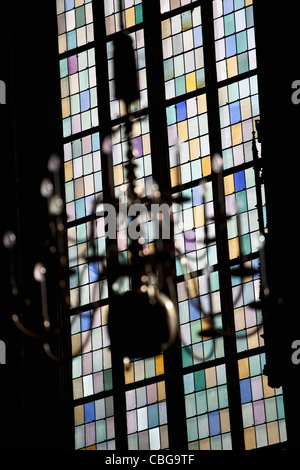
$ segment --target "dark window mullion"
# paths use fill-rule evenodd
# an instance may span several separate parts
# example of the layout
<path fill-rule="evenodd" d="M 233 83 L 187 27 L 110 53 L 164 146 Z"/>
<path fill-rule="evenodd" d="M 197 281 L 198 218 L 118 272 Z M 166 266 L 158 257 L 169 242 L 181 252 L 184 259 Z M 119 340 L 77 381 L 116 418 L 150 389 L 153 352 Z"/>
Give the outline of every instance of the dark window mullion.
<path fill-rule="evenodd" d="M 214 38 L 213 7 L 211 2 L 204 2 L 202 8 L 203 40 L 205 75 L 207 98 L 208 119 L 210 146 L 211 158 L 216 154 L 222 155 L 222 151 L 221 138 L 218 97 L 218 85 L 216 73 L 216 68 Z M 230 269 L 229 250 L 228 246 L 227 225 L 225 216 L 226 212 L 224 189 L 223 182 L 220 183 L 216 174 L 212 174 L 214 202 L 214 207 L 216 222 L 216 238 L 219 269 L 219 273 L 221 304 L 223 328 L 235 332 Z M 231 337 L 224 336 L 224 343 L 228 393 L 230 416 L 232 443 L 233 450 L 244 450 L 243 426 L 239 385 L 236 342 L 235 336 Z"/>
<path fill-rule="evenodd" d="M 113 169 L 112 154 L 103 154 L 102 145 L 104 138 L 111 135 L 109 88 L 107 54 L 106 47 L 107 37 L 106 37 L 104 5 L 104 1 L 93 1 L 93 17 L 96 19 L 94 25 L 96 63 L 98 106 L 100 136 L 101 150 L 101 158 L 103 185 L 103 200 L 108 203 L 114 199 Z M 123 359 L 112 347 L 111 353 L 112 359 L 112 367 L 114 414 L 115 433 L 116 451 L 124 451 L 128 450 L 127 431 L 124 367 Z M 116 240 L 106 239 L 106 247 L 108 253 L 108 249 L 117 249 Z M 108 278 L 108 286 L 109 298 L 112 293 L 112 282 Z"/>
<path fill-rule="evenodd" d="M 149 116 L 153 178 L 158 184 L 162 195 L 171 193 L 171 188 L 167 126 L 166 113 L 162 48 L 160 4 L 159 0 L 143 0 L 143 6 L 144 10 L 145 42 L 147 74 L 149 109 Z M 178 338 L 174 345 L 164 352 L 165 380 L 168 419 L 169 447 L 171 451 L 187 450 L 187 433 L 184 394 L 182 360 L 180 339 Z M 171 249 L 169 240 L 165 241 L 170 245 L 165 249 Z M 175 264 L 173 270 L 175 280 Z"/>

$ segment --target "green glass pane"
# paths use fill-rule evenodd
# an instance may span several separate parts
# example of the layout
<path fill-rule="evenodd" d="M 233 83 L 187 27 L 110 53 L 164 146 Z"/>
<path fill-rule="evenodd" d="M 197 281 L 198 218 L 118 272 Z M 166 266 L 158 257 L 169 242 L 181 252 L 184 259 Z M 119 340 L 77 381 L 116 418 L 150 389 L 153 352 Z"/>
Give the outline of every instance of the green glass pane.
<path fill-rule="evenodd" d="M 276 402 L 275 397 L 272 397 L 265 400 L 265 406 L 266 418 L 267 422 L 273 421 L 277 420 L 277 413 Z"/>
<path fill-rule="evenodd" d="M 195 396 L 194 394 L 190 394 L 190 395 L 185 396 L 185 401 L 186 415 L 187 417 L 191 417 L 195 415 L 196 413 L 196 409 Z"/>
<path fill-rule="evenodd" d="M 78 28 L 85 25 L 85 7 L 84 5 L 80 7 L 75 9 L 76 23 L 76 27 Z"/>
<path fill-rule="evenodd" d="M 238 56 L 238 67 L 239 73 L 243 73 L 248 71 L 249 70 L 248 53 L 246 52 L 239 55 Z"/>
<path fill-rule="evenodd" d="M 106 440 L 106 424 L 105 420 L 101 420 L 96 422 L 96 438 L 97 442 L 102 442 Z"/>
<path fill-rule="evenodd" d="M 240 239 L 241 251 L 243 255 L 246 255 L 251 253 L 251 243 L 250 236 L 251 235 L 247 234 L 240 237 Z"/>
<path fill-rule="evenodd" d="M 247 35 L 246 31 L 242 31 L 236 35 L 237 53 L 245 52 L 247 49 Z"/>
<path fill-rule="evenodd" d="M 224 17 L 224 27 L 225 35 L 228 36 L 234 33 L 235 32 L 235 28 L 234 13 L 232 13 L 225 16 Z"/>
<path fill-rule="evenodd" d="M 246 190 L 245 192 L 244 190 L 237 193 L 236 194 L 236 198 L 237 206 L 239 210 L 239 212 L 243 212 L 247 211 L 248 207 L 247 208 L 247 203 Z"/>
<path fill-rule="evenodd" d="M 196 400 L 197 412 L 198 416 L 200 414 L 206 413 L 208 408 L 207 407 L 207 399 L 206 392 L 205 390 L 197 393 L 196 394 Z"/>
<path fill-rule="evenodd" d="M 207 392 L 207 397 L 208 411 L 213 411 L 217 409 L 218 409 L 218 396 L 217 389 L 215 386 L 214 388 L 208 389 Z"/>
<path fill-rule="evenodd" d="M 143 9 L 142 4 L 138 4 L 140 5 L 135 6 L 135 10 L 136 24 L 138 24 L 142 22 L 143 20 Z"/>
<path fill-rule="evenodd" d="M 186 92 L 185 79 L 185 77 L 183 76 L 175 79 L 175 84 L 176 96 L 183 94 Z"/>
<path fill-rule="evenodd" d="M 74 186 L 72 180 L 71 182 L 67 182 L 65 185 L 65 195 L 66 201 L 67 203 L 73 200 L 74 200 Z"/>
<path fill-rule="evenodd" d="M 87 69 L 80 72 L 79 73 L 79 85 L 80 91 L 81 91 L 85 90 L 89 88 L 89 78 L 88 69 Z"/>
<path fill-rule="evenodd" d="M 218 389 L 219 401 L 219 406 L 220 408 L 224 408 L 228 406 L 228 400 L 227 387 L 225 384 L 224 386 L 220 386 Z"/>
<path fill-rule="evenodd" d="M 197 439 L 198 437 L 197 418 L 187 419 L 187 427 L 188 441 L 193 441 Z"/>
<path fill-rule="evenodd" d="M 110 369 L 104 371 L 104 389 L 107 390 L 111 390 L 112 388 L 112 370 Z"/>
<path fill-rule="evenodd" d="M 196 371 L 194 375 L 195 375 L 195 390 L 198 391 L 205 390 L 206 385 L 205 378 L 205 371 L 203 370 L 199 371 Z"/>
<path fill-rule="evenodd" d="M 196 321 L 191 322 L 191 337 L 192 343 L 196 343 L 200 341 L 200 336 L 199 334 L 201 330 L 201 324 L 200 320 L 196 320 Z"/>
<path fill-rule="evenodd" d="M 189 346 L 182 349 L 182 359 L 183 367 L 188 367 L 192 365 L 193 365 L 192 350 L 191 346 Z"/>

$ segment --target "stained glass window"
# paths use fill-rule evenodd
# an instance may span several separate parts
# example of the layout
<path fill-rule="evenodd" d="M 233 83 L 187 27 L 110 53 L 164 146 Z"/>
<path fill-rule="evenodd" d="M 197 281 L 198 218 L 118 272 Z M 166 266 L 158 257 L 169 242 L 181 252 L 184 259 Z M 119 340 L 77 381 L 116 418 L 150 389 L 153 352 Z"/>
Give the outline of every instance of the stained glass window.
<path fill-rule="evenodd" d="M 58 45 L 59 53 L 61 53 L 75 49 L 88 43 L 94 41 L 93 18 L 92 0 L 57 0 L 57 13 L 58 35 Z"/>
<path fill-rule="evenodd" d="M 201 12 L 200 6 L 194 9 L 165 20 L 162 23 L 162 42 L 163 50 L 165 87 L 167 99 L 187 93 L 203 87 L 205 85 L 204 70 Z"/>
<path fill-rule="evenodd" d="M 220 365 L 215 367 L 204 369 L 184 376 L 185 396 L 185 400 L 187 420 L 187 429 L 189 446 L 189 450 L 232 450 L 231 434 L 226 381 L 226 370 L 224 365 Z"/>
<path fill-rule="evenodd" d="M 189 450 L 255 449 L 286 442 L 284 407 L 282 390 L 269 388 L 263 372 L 264 364 L 263 315 L 259 305 L 261 290 L 260 255 L 261 237 L 267 229 L 267 202 L 264 195 L 264 186 L 257 169 L 261 158 L 256 126 L 260 113 L 253 0 L 159 0 L 106 0 L 99 2 L 84 0 L 57 0 L 58 44 L 60 77 L 62 129 L 67 227 L 71 337 L 73 354 L 72 369 L 76 449 L 114 450 L 120 445 L 120 429 L 127 429 L 122 443 L 130 450 L 149 450 L 170 449 L 177 433 Z M 140 199 L 153 196 L 155 190 L 168 195 L 174 219 L 174 254 L 172 258 L 180 334 L 177 355 L 171 370 L 176 369 L 177 387 L 170 387 L 170 359 L 165 351 L 152 357 L 134 357 L 125 365 L 114 367 L 107 324 L 111 289 L 120 294 L 132 289 L 130 276 L 120 276 L 111 288 L 104 272 L 109 248 L 101 207 L 108 197 L 107 181 L 116 200 L 126 203 L 128 150 L 126 129 L 129 112 L 132 126 L 132 147 L 136 171 L 137 192 Z M 126 30 L 132 41 L 136 66 L 139 98 L 128 107 L 115 96 L 114 41 L 121 30 Z M 119 264 L 129 264 L 131 243 L 125 218 L 117 227 L 115 243 Z M 153 221 L 149 215 L 143 222 L 140 247 L 143 257 L 155 253 Z M 170 421 L 177 412 L 181 417 L 182 429 L 174 429 Z M 217 155 L 222 165 L 217 169 L 214 163 Z M 114 382 L 123 384 L 119 391 Z M 181 412 L 174 404 L 182 403 Z"/>
<path fill-rule="evenodd" d="M 217 0 L 213 0 L 214 14 L 214 20 L 215 42 L 217 76 L 218 80 L 223 80 L 229 78 L 256 68 L 255 36 L 254 27 L 253 0 L 247 0 L 237 1 L 231 0 L 227 1 Z"/>
<path fill-rule="evenodd" d="M 266 376 L 262 375 L 265 359 L 264 354 L 262 354 L 239 360 L 239 374 L 243 420 L 245 443 L 245 450 L 262 447 L 278 443 L 286 440 L 286 430 L 284 416 L 284 409 L 282 392 L 282 388 L 274 390 L 268 386 Z"/>

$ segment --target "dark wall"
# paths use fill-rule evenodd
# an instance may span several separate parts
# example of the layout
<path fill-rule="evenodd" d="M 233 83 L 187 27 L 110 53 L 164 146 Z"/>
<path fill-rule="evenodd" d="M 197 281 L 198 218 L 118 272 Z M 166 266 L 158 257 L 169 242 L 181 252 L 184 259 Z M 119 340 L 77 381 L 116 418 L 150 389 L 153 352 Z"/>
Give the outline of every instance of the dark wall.
<path fill-rule="evenodd" d="M 279 4 L 272 8 L 261 0 L 255 0 L 258 62 L 261 112 L 261 129 L 262 153 L 264 161 L 264 174 L 268 214 L 267 260 L 268 276 L 271 294 L 271 302 L 266 332 L 267 362 L 270 384 L 283 385 L 287 419 L 289 444 L 291 448 L 297 448 L 298 442 L 300 415 L 299 387 L 300 383 L 300 364 L 293 364 L 291 357 L 293 353 L 292 344 L 294 340 L 300 340 L 299 291 L 299 199 L 300 141 L 300 104 L 294 104 L 292 100 L 294 80 L 300 80 L 299 43 L 299 24 L 300 6 L 298 2 Z"/>
<path fill-rule="evenodd" d="M 1 67 L 0 78 L 6 82 L 6 104 L 0 105 L 1 121 L 1 185 L 1 226 L 0 255 L 2 272 L 1 289 L 0 339 L 6 343 L 6 365 L 0 365 L 0 419 L 3 436 L 0 441 L 0 447 L 14 449 L 63 449 L 72 446 L 72 427 L 70 405 L 70 391 L 63 386 L 64 378 L 69 371 L 69 364 L 53 362 L 44 354 L 42 341 L 30 338 L 20 333 L 11 320 L 13 311 L 17 311 L 25 325 L 39 333 L 43 331 L 39 284 L 33 279 L 33 267 L 37 261 L 41 261 L 47 266 L 54 262 L 49 255 L 49 221 L 45 199 L 40 196 L 41 179 L 48 175 L 47 163 L 51 153 L 58 152 L 61 156 L 60 141 L 60 112 L 58 94 L 59 90 L 56 33 L 55 2 L 41 2 L 36 0 L 30 3 L 12 1 L 1 4 Z M 9 253 L 2 245 L 3 234 L 10 228 L 15 232 L 17 242 L 13 252 L 15 273 L 18 284 L 19 296 L 11 296 L 9 269 L 10 265 Z M 51 313 L 58 321 L 57 326 L 61 327 L 59 317 L 62 313 L 57 287 L 58 277 L 50 281 Z M 56 353 L 60 347 L 59 340 L 55 341 Z"/>

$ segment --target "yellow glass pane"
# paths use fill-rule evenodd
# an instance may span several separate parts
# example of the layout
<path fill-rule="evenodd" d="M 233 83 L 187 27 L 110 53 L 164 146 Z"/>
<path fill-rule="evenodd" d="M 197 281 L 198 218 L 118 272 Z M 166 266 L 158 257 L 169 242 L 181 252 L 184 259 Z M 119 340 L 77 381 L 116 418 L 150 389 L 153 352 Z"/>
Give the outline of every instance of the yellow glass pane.
<path fill-rule="evenodd" d="M 171 36 L 171 21 L 172 20 L 168 19 L 164 21 L 163 20 L 161 28 L 162 30 L 162 39 L 164 39 L 170 36 Z"/>
<path fill-rule="evenodd" d="M 135 9 L 136 8 L 132 7 L 126 10 L 125 11 L 125 18 L 126 28 L 128 28 L 135 25 Z"/>
<path fill-rule="evenodd" d="M 200 142 L 199 138 L 195 138 L 189 142 L 190 158 L 192 160 L 196 159 L 200 157 Z"/>
<path fill-rule="evenodd" d="M 275 444 L 279 442 L 280 442 L 280 437 L 279 435 L 278 422 L 276 421 L 268 423 L 267 422 L 267 427 L 268 441 L 269 445 Z"/>
<path fill-rule="evenodd" d="M 251 101 L 250 97 L 248 97 L 240 101 L 241 115 L 242 120 L 245 120 L 251 118 L 252 114 L 251 107 Z"/>
<path fill-rule="evenodd" d="M 159 375 L 164 374 L 164 361 L 163 354 L 161 354 L 155 357 L 155 363 L 156 375 Z"/>
<path fill-rule="evenodd" d="M 200 450 L 211 450 L 210 443 L 210 439 L 207 438 L 199 441 L 199 446 Z"/>
<path fill-rule="evenodd" d="M 229 255 L 230 259 L 234 259 L 238 257 L 240 253 L 239 249 L 239 245 L 238 238 L 235 238 L 228 241 L 229 251 Z"/>
<path fill-rule="evenodd" d="M 230 432 L 230 424 L 229 409 L 227 408 L 225 409 L 220 410 L 220 417 L 221 431 L 222 435 L 224 433 Z"/>
<path fill-rule="evenodd" d="M 254 426 L 250 428 L 244 429 L 244 436 L 245 446 L 245 450 L 248 450 L 256 448 L 256 443 Z"/>
<path fill-rule="evenodd" d="M 159 382 L 157 383 L 158 401 L 164 401 L 166 399 L 165 382 Z"/>
<path fill-rule="evenodd" d="M 143 147 L 143 151 L 144 155 L 150 154 L 151 150 L 150 143 L 150 134 L 146 134 L 142 136 Z"/>
<path fill-rule="evenodd" d="M 94 445 L 89 446 L 84 449 L 86 450 L 97 450 L 96 447 L 95 443 Z"/>
<path fill-rule="evenodd" d="M 248 349 L 253 349 L 257 347 L 259 347 L 259 338 L 257 332 L 257 328 L 255 327 L 251 328 L 250 327 L 247 331 L 247 335 Z"/>
<path fill-rule="evenodd" d="M 198 280 L 197 278 L 190 278 L 192 279 L 188 279 L 187 284 L 188 290 L 188 294 L 190 299 L 195 297 L 199 295 Z"/>
<path fill-rule="evenodd" d="M 84 5 L 84 0 L 75 0 L 75 8 L 80 6 Z"/>
<path fill-rule="evenodd" d="M 246 7 L 253 4 L 253 0 L 245 0 L 245 5 Z"/>
<path fill-rule="evenodd" d="M 202 173 L 203 177 L 207 176 L 211 174 L 211 161 L 210 156 L 206 156 L 208 157 L 204 157 L 201 161 L 202 167 Z"/>
<path fill-rule="evenodd" d="M 102 325 L 106 325 L 108 322 L 108 317 L 109 309 L 108 305 L 106 305 L 101 307 L 101 321 L 102 319 L 101 323 Z"/>
<path fill-rule="evenodd" d="M 66 118 L 66 117 L 70 116 L 70 101 L 69 97 L 62 99 L 62 118 Z"/>
<path fill-rule="evenodd" d="M 71 161 L 65 162 L 64 167 L 65 178 L 65 182 L 69 181 L 73 179 L 73 167 L 72 160 L 69 160 Z"/>
<path fill-rule="evenodd" d="M 194 214 L 194 219 L 195 227 L 205 226 L 204 225 L 205 221 L 204 216 L 204 206 L 202 205 L 198 205 L 200 206 L 196 206 L 193 208 Z"/>
<path fill-rule="evenodd" d="M 84 409 L 83 405 L 79 405 L 74 408 L 74 420 L 75 426 L 76 426 L 80 425 L 84 423 Z"/>
<path fill-rule="evenodd" d="M 267 398 L 274 396 L 274 389 L 268 386 L 268 380 L 267 376 L 263 375 L 262 374 L 263 389 L 264 393 L 264 397 Z"/>
<path fill-rule="evenodd" d="M 124 372 L 125 384 L 129 384 L 134 382 L 134 370 L 133 363 L 130 363 L 129 367 L 125 367 L 124 370 Z"/>
<path fill-rule="evenodd" d="M 61 79 L 60 83 L 61 89 L 61 97 L 64 98 L 68 96 L 69 94 L 69 81 L 68 77 L 64 77 L 66 78 Z"/>
<path fill-rule="evenodd" d="M 242 135 L 242 126 L 240 122 L 231 126 L 232 142 L 232 144 L 233 146 L 238 145 L 243 142 Z"/>
<path fill-rule="evenodd" d="M 181 184 L 181 180 L 180 171 L 179 167 L 175 167 L 170 169 L 171 185 L 173 187 L 178 185 Z"/>
<path fill-rule="evenodd" d="M 213 367 L 205 370 L 206 387 L 208 388 L 215 387 L 217 384 L 216 374 L 216 370 L 215 367 Z"/>
<path fill-rule="evenodd" d="M 177 124 L 178 134 L 179 139 L 183 142 L 188 140 L 188 130 L 187 121 L 182 121 Z"/>
<path fill-rule="evenodd" d="M 235 328 L 236 331 L 239 331 L 245 329 L 245 320 L 244 309 L 245 308 L 241 307 L 234 310 Z"/>
<path fill-rule="evenodd" d="M 72 356 L 75 356 L 80 354 L 81 352 L 81 338 L 80 334 L 76 334 L 71 337 L 72 349 Z"/>
<path fill-rule="evenodd" d="M 60 54 L 64 52 L 66 52 L 67 49 L 66 34 L 63 34 L 58 37 L 58 49 Z"/>
<path fill-rule="evenodd" d="M 206 95 L 204 94 L 197 96 L 198 110 L 198 112 L 201 114 L 207 112 L 207 108 Z"/>
<path fill-rule="evenodd" d="M 245 358 L 238 361 L 239 379 L 241 380 L 249 377 L 249 363 L 248 358 Z"/>
<path fill-rule="evenodd" d="M 196 73 L 194 72 L 190 72 L 192 73 L 187 74 L 185 78 L 186 78 L 186 91 L 189 92 L 196 90 Z"/>
<path fill-rule="evenodd" d="M 236 56 L 232 57 L 231 57 L 227 59 L 226 58 L 227 68 L 227 72 L 228 78 L 230 78 L 236 75 L 237 75 L 238 71 L 237 64 L 237 60 Z"/>
<path fill-rule="evenodd" d="M 82 378 L 77 378 L 79 379 L 75 379 L 72 381 L 73 391 L 73 396 L 74 400 L 78 399 L 83 397 L 83 391 Z"/>
<path fill-rule="evenodd" d="M 115 186 L 121 185 L 123 182 L 123 166 L 124 165 L 120 164 L 113 167 L 114 178 L 114 182 Z"/>
<path fill-rule="evenodd" d="M 82 243 L 77 246 L 78 251 L 78 264 L 81 264 L 86 262 L 87 254 L 87 243 Z"/>
<path fill-rule="evenodd" d="M 201 321 L 201 330 L 202 332 L 207 330 L 211 328 L 211 320 L 207 318 L 203 318 Z M 204 340 L 208 340 L 212 338 L 211 336 L 206 336 L 205 335 Z"/>
<path fill-rule="evenodd" d="M 233 193 L 235 189 L 234 186 L 234 178 L 232 174 L 231 175 L 225 176 L 224 179 L 224 189 L 225 195 L 228 195 Z"/>

